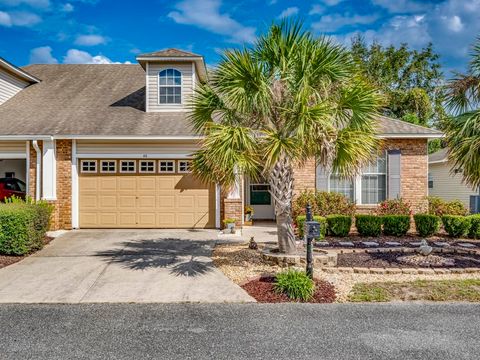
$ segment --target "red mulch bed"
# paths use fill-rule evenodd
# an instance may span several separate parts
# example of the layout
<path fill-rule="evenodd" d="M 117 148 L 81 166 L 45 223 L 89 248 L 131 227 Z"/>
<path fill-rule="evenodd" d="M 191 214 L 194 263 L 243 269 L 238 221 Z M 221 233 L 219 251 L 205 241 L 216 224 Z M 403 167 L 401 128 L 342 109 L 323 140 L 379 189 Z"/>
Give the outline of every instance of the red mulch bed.
<path fill-rule="evenodd" d="M 4 255 L 0 254 L 0 269 L 20 261 L 29 255 L 24 256 L 8 255 Z M 46 236 L 44 240 L 44 245 L 46 245 L 51 241 L 54 239 L 51 237 Z"/>
<path fill-rule="evenodd" d="M 241 287 L 251 296 L 261 303 L 273 303 L 296 302 L 301 302 L 290 299 L 286 294 L 280 293 L 276 293 L 274 287 L 275 277 L 262 277 L 262 278 L 250 281 Z M 330 303 L 334 302 L 336 298 L 336 294 L 334 286 L 328 282 L 321 280 L 315 279 L 316 290 L 312 299 L 307 303 Z"/>

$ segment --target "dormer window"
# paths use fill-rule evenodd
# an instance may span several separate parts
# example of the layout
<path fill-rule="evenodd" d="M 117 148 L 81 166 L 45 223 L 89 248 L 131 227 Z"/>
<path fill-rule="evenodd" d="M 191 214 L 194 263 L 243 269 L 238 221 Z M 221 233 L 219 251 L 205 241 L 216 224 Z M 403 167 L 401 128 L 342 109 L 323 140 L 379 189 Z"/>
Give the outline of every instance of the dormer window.
<path fill-rule="evenodd" d="M 181 104 L 182 76 L 181 72 L 175 69 L 166 69 L 159 72 L 159 104 Z"/>

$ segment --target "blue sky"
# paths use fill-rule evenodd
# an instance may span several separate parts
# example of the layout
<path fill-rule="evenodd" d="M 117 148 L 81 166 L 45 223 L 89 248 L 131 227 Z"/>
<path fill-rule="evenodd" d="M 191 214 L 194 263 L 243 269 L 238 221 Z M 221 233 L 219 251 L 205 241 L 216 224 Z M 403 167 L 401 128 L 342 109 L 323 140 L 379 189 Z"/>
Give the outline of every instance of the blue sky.
<path fill-rule="evenodd" d="M 203 54 L 210 65 L 215 64 L 222 49 L 240 46 L 245 43 L 251 43 L 255 36 L 263 32 L 272 21 L 283 16 L 299 16 L 304 20 L 305 26 L 316 34 L 328 34 L 347 46 L 353 33 L 361 33 L 368 42 L 376 40 L 384 44 L 399 44 L 405 41 L 415 48 L 420 48 L 431 41 L 440 55 L 446 71 L 464 69 L 468 58 L 469 47 L 480 32 L 480 0 L 448 0 L 440 1 L 400 0 L 315 0 L 310 1 L 262 0 L 149 0 L 0 0 L 0 56 L 18 65 L 33 63 L 84 63 L 135 62 L 135 54 L 171 47 L 176 47 Z"/>

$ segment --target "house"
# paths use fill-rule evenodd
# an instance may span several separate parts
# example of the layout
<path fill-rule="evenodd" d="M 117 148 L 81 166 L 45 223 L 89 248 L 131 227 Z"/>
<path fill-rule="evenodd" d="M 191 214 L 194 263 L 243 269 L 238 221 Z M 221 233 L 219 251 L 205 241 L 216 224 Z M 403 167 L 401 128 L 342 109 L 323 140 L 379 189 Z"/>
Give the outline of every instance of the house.
<path fill-rule="evenodd" d="M 254 206 L 256 218 L 270 219 L 274 217 L 272 201 L 267 184 L 241 178 L 233 189 L 225 191 L 217 184 L 204 184 L 190 173 L 192 153 L 199 147 L 201 137 L 193 132 L 189 123 L 187 103 L 196 85 L 208 78 L 203 56 L 175 49 L 161 51 L 138 55 L 136 64 L 70 65 L 63 64 L 33 65 L 19 68 L 1 59 L 0 66 L 0 175 L 24 179 L 29 196 L 51 202 L 55 207 L 53 227 L 59 229 L 84 228 L 219 228 L 223 217 L 233 217 L 241 221 L 245 204 Z M 384 140 L 382 154 L 362 175 L 351 181 L 343 181 L 317 168 L 314 159 L 296 168 L 295 190 L 318 189 L 342 192 L 357 202 L 362 209 L 370 209 L 383 199 L 401 196 L 411 202 L 417 211 L 424 209 L 424 198 L 427 194 L 427 141 L 442 135 L 437 131 L 384 117 L 378 117 L 379 136 Z"/>
<path fill-rule="evenodd" d="M 448 158 L 447 147 L 429 155 L 429 164 L 428 185 L 429 195 L 441 198 L 448 201 L 455 200 L 460 200 L 468 209 L 470 205 L 470 196 L 479 194 L 480 189 L 474 189 L 462 182 L 462 177 L 461 170 L 452 168 L 453 164 Z"/>

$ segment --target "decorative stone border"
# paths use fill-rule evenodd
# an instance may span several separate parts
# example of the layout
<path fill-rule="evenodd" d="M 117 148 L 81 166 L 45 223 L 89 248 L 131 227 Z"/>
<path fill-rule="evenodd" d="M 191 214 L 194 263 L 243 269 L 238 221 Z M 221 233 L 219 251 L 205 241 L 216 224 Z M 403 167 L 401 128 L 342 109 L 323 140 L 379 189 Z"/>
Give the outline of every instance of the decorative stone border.
<path fill-rule="evenodd" d="M 267 262 L 274 265 L 284 266 L 297 265 L 305 264 L 306 260 L 304 254 L 292 255 L 288 255 L 280 253 L 275 249 L 271 249 L 267 248 L 262 251 L 262 258 Z M 321 266 L 326 266 L 333 267 L 337 265 L 337 253 L 327 250 L 314 249 L 313 253 L 313 257 L 314 265 Z"/>
<path fill-rule="evenodd" d="M 434 275 L 457 274 L 480 273 L 480 268 L 393 268 L 371 268 L 349 267 L 323 267 L 319 270 L 329 273 L 346 273 L 369 274 L 391 274 L 389 275 L 398 274 L 421 275 Z"/>

